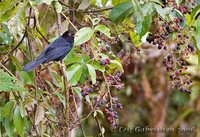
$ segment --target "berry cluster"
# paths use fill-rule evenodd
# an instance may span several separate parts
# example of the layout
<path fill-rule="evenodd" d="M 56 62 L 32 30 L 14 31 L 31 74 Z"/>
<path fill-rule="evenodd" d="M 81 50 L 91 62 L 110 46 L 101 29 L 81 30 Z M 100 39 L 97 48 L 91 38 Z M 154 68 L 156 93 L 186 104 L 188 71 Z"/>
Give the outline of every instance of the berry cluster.
<path fill-rule="evenodd" d="M 110 64 L 110 59 L 108 58 L 104 59 L 106 60 L 102 60 L 100 61 L 100 65 L 106 66 L 104 65 Z"/>
<path fill-rule="evenodd" d="M 119 116 L 118 112 L 113 110 L 113 108 L 108 108 L 110 109 L 105 108 L 104 110 L 105 112 L 108 116 L 108 118 L 107 119 L 114 129 L 115 128 L 118 126 L 119 122 L 118 123 L 119 119 L 118 120 Z"/>
<path fill-rule="evenodd" d="M 191 90 L 187 89 L 191 86 L 192 83 L 191 78 L 189 75 L 182 75 L 182 72 L 186 70 L 187 69 L 186 64 L 187 64 L 184 60 L 180 60 L 174 59 L 172 55 L 171 54 L 169 55 L 164 59 L 163 63 L 166 68 L 166 69 L 170 74 L 171 72 L 170 77 L 172 87 L 176 88 L 183 92 L 186 92 L 191 93 Z M 178 67 L 179 69 L 176 68 Z"/>
<path fill-rule="evenodd" d="M 116 75 L 110 75 L 106 77 L 106 79 L 107 83 L 111 86 L 113 86 L 117 89 L 120 90 L 124 88 L 124 84 L 122 82 L 121 84 L 121 79 L 120 78 L 121 74 L 118 72 L 116 73 L 114 74 Z"/>
<path fill-rule="evenodd" d="M 113 109 L 115 107 L 117 109 L 121 109 L 119 110 L 123 109 L 122 105 L 119 101 L 119 98 L 116 96 L 114 96 L 111 101 L 112 103 L 111 105 L 104 109 L 105 113 L 109 116 L 108 117 L 107 119 L 114 129 L 115 128 L 118 126 L 119 122 L 118 123 L 119 119 L 119 115 L 118 112 Z"/>
<path fill-rule="evenodd" d="M 179 11 L 184 14 L 190 14 L 191 13 L 190 9 L 188 5 L 180 5 L 178 8 Z"/>
<path fill-rule="evenodd" d="M 92 93 L 94 91 L 93 88 L 85 86 L 82 88 L 82 93 L 81 93 L 84 98 L 86 96 L 89 95 L 89 93 Z"/>

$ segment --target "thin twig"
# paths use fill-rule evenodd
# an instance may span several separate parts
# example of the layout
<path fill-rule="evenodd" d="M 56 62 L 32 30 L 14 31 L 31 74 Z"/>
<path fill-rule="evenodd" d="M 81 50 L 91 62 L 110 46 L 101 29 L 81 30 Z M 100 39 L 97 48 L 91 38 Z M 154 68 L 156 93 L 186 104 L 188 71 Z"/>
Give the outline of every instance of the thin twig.
<path fill-rule="evenodd" d="M 75 26 L 66 15 L 62 12 L 61 13 L 68 21 L 73 27 L 77 32 L 78 30 Z"/>
<path fill-rule="evenodd" d="M 66 108 L 65 112 L 66 122 L 66 136 L 68 137 L 69 135 L 69 131 L 68 128 L 69 130 L 70 120 L 69 118 L 70 114 L 69 116 L 70 110 L 70 104 L 69 95 L 68 84 L 67 79 L 66 75 L 67 77 L 66 72 L 66 65 L 65 67 L 64 62 L 63 60 L 61 66 L 63 78 L 64 84 L 64 90 L 66 101 Z"/>
<path fill-rule="evenodd" d="M 25 38 L 26 34 L 26 30 L 25 28 L 25 33 L 24 33 L 22 38 L 16 46 L 2 58 L 0 61 L 1 62 L 7 57 L 11 55 L 22 43 Z M 7 62 L 9 58 L 4 62 L 5 64 Z"/>
<path fill-rule="evenodd" d="M 104 137 L 104 134 L 103 134 L 101 125 L 96 116 L 94 118 L 98 126 L 99 130 L 100 133 L 102 137 Z M 94 108 L 92 107 L 94 106 L 90 105 L 92 109 Z"/>
<path fill-rule="evenodd" d="M 96 111 L 96 109 L 98 105 L 98 104 L 103 97 L 108 93 L 108 91 L 106 92 L 101 96 L 99 100 L 95 105 L 91 111 L 85 116 L 81 117 L 79 120 L 75 121 L 72 125 L 74 125 L 70 130 L 69 128 L 69 132 L 70 131 L 74 128 L 76 127 L 81 123 L 82 123 L 89 118 L 90 115 L 95 111 Z M 77 125 L 75 125 L 77 122 L 79 122 Z M 81 122 L 80 121 L 82 118 L 83 120 Z M 84 119 L 84 117 L 85 117 L 85 118 Z"/>
<path fill-rule="evenodd" d="M 104 134 L 103 134 L 101 125 L 97 118 L 98 117 L 94 117 L 98 126 L 99 130 L 100 133 L 102 137 L 104 137 Z"/>
<path fill-rule="evenodd" d="M 76 100 L 75 99 L 74 94 L 72 94 L 73 100 L 73 101 L 75 108 L 76 114 L 78 119 L 80 119 L 79 116 L 77 108 Z M 82 123 L 79 124 L 84 137 L 86 137 L 86 135 L 82 125 Z"/>
<path fill-rule="evenodd" d="M 8 73 L 12 76 L 16 78 L 14 74 L 11 73 L 13 72 L 10 72 L 0 61 L 0 66 Z"/>
<path fill-rule="evenodd" d="M 42 37 L 49 45 L 50 43 L 40 31 L 38 27 L 36 27 L 36 30 Z"/>
<path fill-rule="evenodd" d="M 105 7 L 105 8 L 94 10 L 83 11 L 83 13 L 92 13 L 105 11 L 113 9 L 113 7 Z"/>

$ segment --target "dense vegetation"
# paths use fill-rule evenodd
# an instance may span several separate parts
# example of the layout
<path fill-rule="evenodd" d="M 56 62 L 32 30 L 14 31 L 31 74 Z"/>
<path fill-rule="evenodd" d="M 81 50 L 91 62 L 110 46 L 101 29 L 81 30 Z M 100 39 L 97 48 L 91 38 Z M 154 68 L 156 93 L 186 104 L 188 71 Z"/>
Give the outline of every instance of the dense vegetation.
<path fill-rule="evenodd" d="M 139 133 L 134 130 L 128 131 L 124 128 L 139 127 L 147 127 L 158 128 L 162 127 L 175 129 L 178 131 L 183 128 L 188 130 L 184 132 L 144 132 L 141 130 L 140 136 L 146 136 L 159 137 L 168 135 L 173 136 L 194 135 L 199 136 L 198 126 L 200 120 L 198 116 L 200 112 L 199 92 L 200 34 L 200 1 L 186 0 L 161 0 L 138 1 L 136 0 L 75 0 L 0 0 L 0 7 L 0 127 L 0 131 L 2 136 L 91 136 L 133 136 Z M 74 47 L 62 63 L 56 62 L 52 62 L 41 65 L 35 70 L 31 72 L 25 72 L 22 70 L 24 65 L 36 58 L 44 49 L 47 46 L 68 29 L 76 31 Z"/>

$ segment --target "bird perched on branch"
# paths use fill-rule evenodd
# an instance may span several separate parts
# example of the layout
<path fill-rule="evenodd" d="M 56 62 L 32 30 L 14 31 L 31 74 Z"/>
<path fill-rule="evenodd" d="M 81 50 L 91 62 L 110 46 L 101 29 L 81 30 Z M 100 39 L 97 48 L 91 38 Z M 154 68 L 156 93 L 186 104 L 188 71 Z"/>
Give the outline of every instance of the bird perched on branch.
<path fill-rule="evenodd" d="M 28 64 L 22 69 L 25 71 L 30 71 L 34 69 L 41 64 L 50 62 L 51 61 L 60 61 L 69 53 L 73 46 L 74 42 L 74 32 L 72 31 L 66 31 L 63 35 L 58 38 L 45 49 L 37 58 Z"/>

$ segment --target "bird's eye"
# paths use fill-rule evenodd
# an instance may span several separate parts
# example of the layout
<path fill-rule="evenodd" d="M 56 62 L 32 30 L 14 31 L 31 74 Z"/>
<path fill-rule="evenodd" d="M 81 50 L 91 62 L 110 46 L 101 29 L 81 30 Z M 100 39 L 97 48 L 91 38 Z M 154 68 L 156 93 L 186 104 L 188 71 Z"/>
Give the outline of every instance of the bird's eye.
<path fill-rule="evenodd" d="M 73 34 L 69 33 L 68 32 L 68 36 L 71 36 Z"/>

